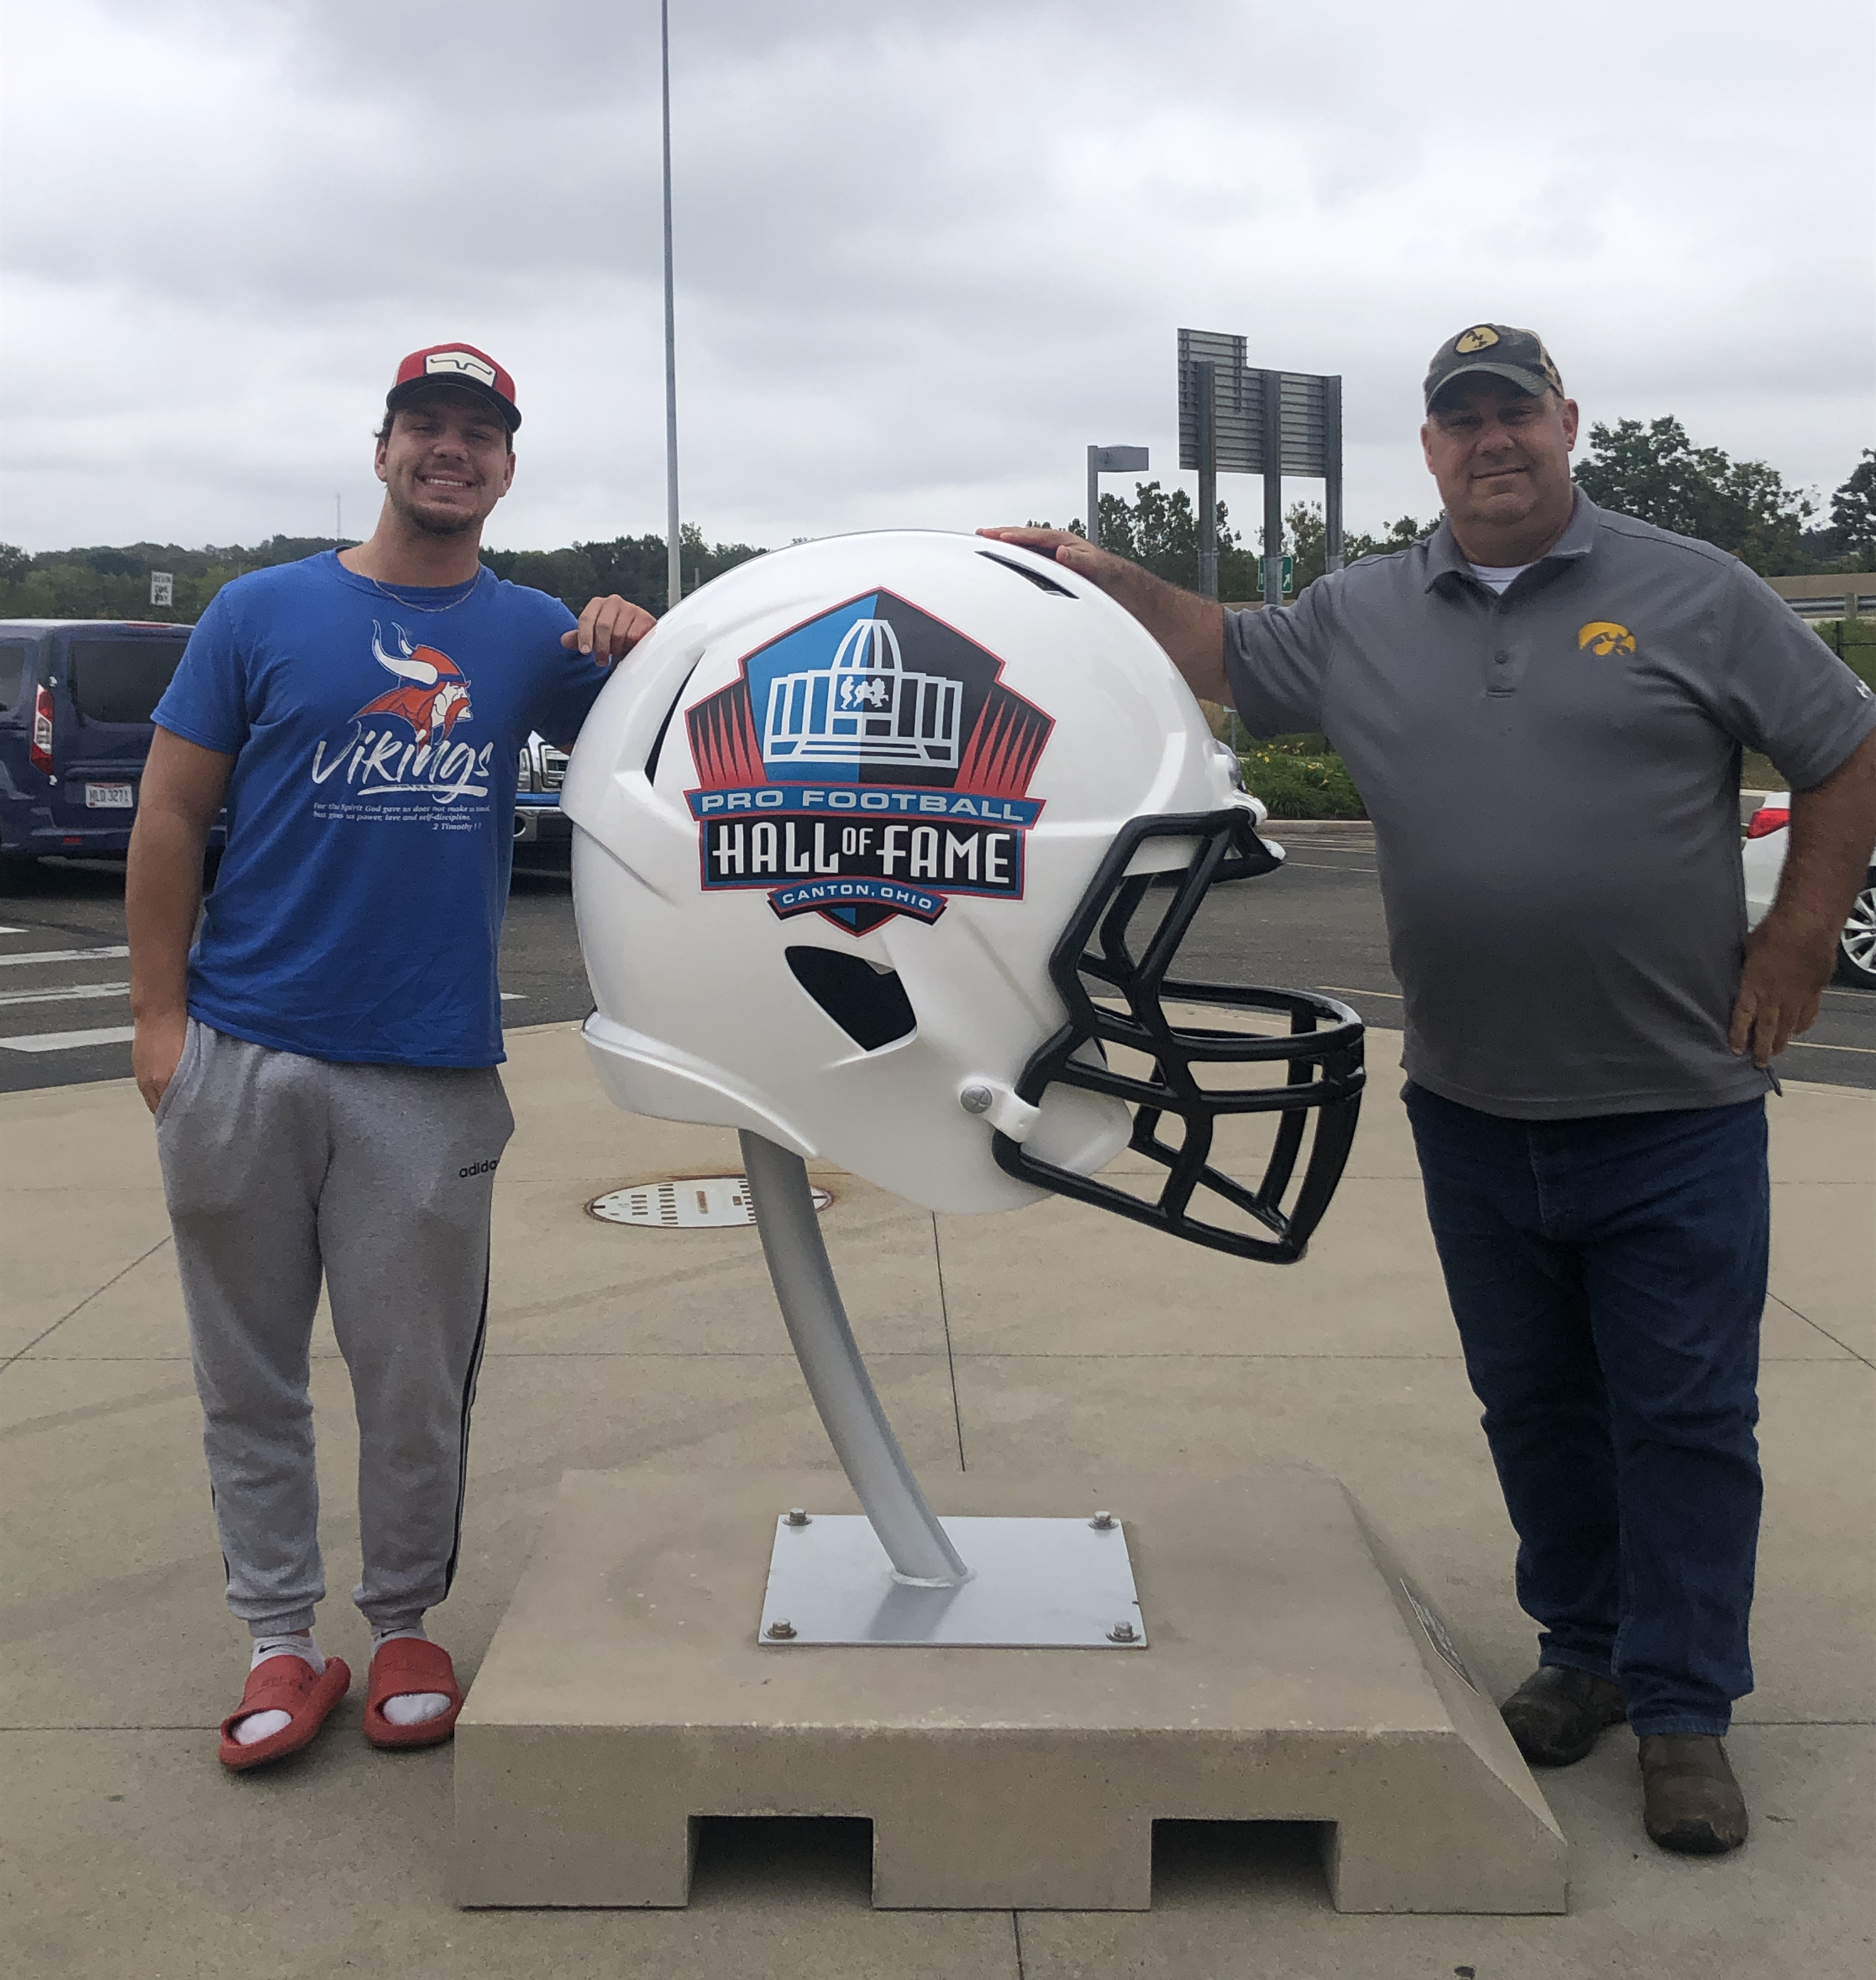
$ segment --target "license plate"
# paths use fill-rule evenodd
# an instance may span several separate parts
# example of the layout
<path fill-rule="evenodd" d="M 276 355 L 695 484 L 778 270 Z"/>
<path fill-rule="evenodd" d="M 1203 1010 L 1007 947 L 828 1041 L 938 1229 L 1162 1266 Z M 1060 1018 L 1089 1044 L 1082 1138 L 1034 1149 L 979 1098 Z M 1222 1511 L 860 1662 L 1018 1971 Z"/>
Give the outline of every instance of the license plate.
<path fill-rule="evenodd" d="M 90 782 L 85 786 L 85 803 L 88 809 L 134 809 L 134 786 L 128 782 L 105 783 Z"/>

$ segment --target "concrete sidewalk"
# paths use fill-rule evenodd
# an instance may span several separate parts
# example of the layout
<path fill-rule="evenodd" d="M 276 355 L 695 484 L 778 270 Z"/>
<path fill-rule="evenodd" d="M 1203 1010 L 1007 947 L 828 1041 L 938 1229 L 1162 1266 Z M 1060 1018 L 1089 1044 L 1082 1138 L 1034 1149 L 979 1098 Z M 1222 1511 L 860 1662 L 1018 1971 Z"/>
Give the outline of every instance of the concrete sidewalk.
<path fill-rule="evenodd" d="M 308 1754 L 251 1778 L 222 1772 L 211 1730 L 238 1693 L 245 1638 L 224 1610 L 182 1320 L 148 1118 L 128 1081 L 0 1097 L 8 1177 L 1 1283 L 0 1942 L 9 1975 L 491 1976 L 1081 1980 L 1306 1976 L 1545 1980 L 1547 1976 L 1862 1975 L 1871 1962 L 1870 1810 L 1876 1771 L 1870 1649 L 1876 1095 L 1794 1084 L 1772 1108 L 1776 1224 L 1763 1384 L 1768 1498 L 1755 1649 L 1761 1688 L 1742 1705 L 1730 1749 L 1753 1806 L 1753 1838 L 1741 1857 L 1715 1862 L 1665 1857 L 1642 1838 L 1632 1739 L 1539 1782 L 1573 1847 L 1571 1913 L 1547 1919 L 1342 1917 L 1331 1910 L 1309 1838 L 1294 1830 L 1163 1830 L 1153 1911 L 1142 1914 L 873 1912 L 864 1824 L 737 1824 L 709 1834 L 687 1912 L 459 1913 L 447 1903 L 451 1755 L 376 1755 L 359 1733 L 365 1634 L 343 1595 L 356 1560 L 354 1441 L 344 1367 L 323 1325 L 316 1363 L 331 1597 L 320 1635 L 356 1672 L 353 1694 Z M 1511 1541 L 1444 1304 L 1392 1070 L 1397 1039 L 1371 1034 L 1372 1083 L 1349 1176 L 1309 1260 L 1282 1272 L 1242 1265 L 1062 1201 L 1003 1218 L 935 1218 L 832 1171 L 826 1233 L 862 1344 L 904 1444 L 941 1502 L 946 1470 L 1066 1470 L 1094 1461 L 1176 1472 L 1289 1461 L 1339 1473 L 1409 1550 L 1484 1683 L 1502 1696 L 1530 1666 L 1532 1633 L 1510 1595 Z M 604 1103 L 570 1026 L 511 1034 L 508 1084 L 519 1125 L 498 1186 L 494 1292 L 461 1575 L 434 1628 L 471 1679 L 565 1469 L 833 1465 L 775 1311 L 754 1232 L 647 1232 L 600 1224 L 583 1205 L 623 1182 L 738 1168 L 733 1135 L 629 1118 Z"/>

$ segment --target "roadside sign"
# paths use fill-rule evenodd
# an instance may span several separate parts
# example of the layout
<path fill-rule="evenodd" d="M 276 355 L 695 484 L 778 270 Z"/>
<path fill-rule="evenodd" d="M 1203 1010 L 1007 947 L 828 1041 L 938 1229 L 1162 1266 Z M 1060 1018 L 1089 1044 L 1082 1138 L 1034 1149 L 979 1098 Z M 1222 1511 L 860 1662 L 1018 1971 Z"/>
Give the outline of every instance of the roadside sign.
<path fill-rule="evenodd" d="M 150 580 L 150 603 L 151 606 L 171 606 L 173 603 L 173 573 L 151 571 Z"/>
<path fill-rule="evenodd" d="M 1215 471 L 1262 474 L 1265 471 L 1266 400 L 1275 397 L 1282 442 L 1281 471 L 1286 474 L 1326 478 L 1329 471 L 1331 387 L 1340 381 L 1330 375 L 1265 371 L 1246 367 L 1245 337 L 1182 329 L 1179 331 L 1180 468 L 1193 471 L 1201 469 L 1201 398 L 1193 367 L 1204 362 L 1212 365 Z"/>
<path fill-rule="evenodd" d="M 1249 367 L 1245 337 L 1181 327 L 1177 334 L 1180 468 L 1198 474 L 1199 590 L 1204 596 L 1217 596 L 1216 477 L 1219 472 L 1256 473 L 1262 480 L 1265 599 L 1275 603 L 1292 587 L 1291 560 L 1280 566 L 1280 590 L 1272 582 L 1267 559 L 1279 554 L 1282 536 L 1282 481 L 1286 473 L 1323 479 L 1326 566 L 1332 573 L 1342 568 L 1342 379 L 1339 374 L 1296 374 Z"/>
<path fill-rule="evenodd" d="M 1281 558 L 1281 579 L 1282 592 L 1286 594 L 1293 593 L 1296 559 L 1293 554 L 1286 553 Z M 1267 586 L 1265 583 L 1268 558 L 1260 555 L 1257 560 L 1260 593 L 1267 591 Z"/>

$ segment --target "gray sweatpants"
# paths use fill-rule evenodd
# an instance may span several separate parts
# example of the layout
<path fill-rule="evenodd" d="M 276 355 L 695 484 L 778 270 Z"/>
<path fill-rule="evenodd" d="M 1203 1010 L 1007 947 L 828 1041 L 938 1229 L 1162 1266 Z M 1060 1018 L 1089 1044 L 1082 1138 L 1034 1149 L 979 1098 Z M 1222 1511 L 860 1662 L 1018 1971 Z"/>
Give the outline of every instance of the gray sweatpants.
<path fill-rule="evenodd" d="M 256 1635 L 308 1629 L 324 1593 L 309 1370 L 312 1326 L 324 1272 L 337 1340 L 351 1376 L 360 1436 L 358 1491 L 363 1570 L 353 1599 L 374 1627 L 407 1626 L 448 1592 L 459 1546 L 469 1420 L 484 1334 L 493 1173 L 514 1125 L 497 1071 L 334 1064 L 237 1039 L 191 1020 L 183 1057 L 156 1112 L 155 1128 L 205 1420 L 205 1444 L 232 1610 Z"/>

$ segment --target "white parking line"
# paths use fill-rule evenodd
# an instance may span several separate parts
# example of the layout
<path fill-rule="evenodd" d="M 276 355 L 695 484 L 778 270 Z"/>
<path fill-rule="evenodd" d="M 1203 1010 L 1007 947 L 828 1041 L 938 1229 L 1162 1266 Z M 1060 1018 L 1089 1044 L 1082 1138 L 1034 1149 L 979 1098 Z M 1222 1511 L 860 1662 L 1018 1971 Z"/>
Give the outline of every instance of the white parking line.
<path fill-rule="evenodd" d="M 0 935 L 21 934 L 28 932 L 25 929 L 8 926 L 0 926 Z"/>
<path fill-rule="evenodd" d="M 0 955 L 0 966 L 50 964 L 81 959 L 117 959 L 128 957 L 130 952 L 127 945 L 115 945 L 85 948 L 66 949 Z"/>
<path fill-rule="evenodd" d="M 0 1048 L 22 1052 L 39 1053 L 131 1041 L 134 1036 L 134 1027 L 125 1026 L 0 1038 Z"/>
<path fill-rule="evenodd" d="M 130 986 L 125 982 L 15 992 L 0 995 L 0 1006 L 102 998 L 126 995 Z"/>
<path fill-rule="evenodd" d="M 1335 995 L 1385 998 L 1391 1001 L 1405 1001 L 1402 994 L 1356 988 L 1349 986 L 1319 985 L 1318 988 Z"/>
<path fill-rule="evenodd" d="M 1876 1056 L 1876 1048 L 1863 1048 L 1807 1041 L 1800 1039 L 1791 1039 L 1788 1048 L 1810 1050 L 1826 1050 L 1853 1053 L 1865 1055 Z"/>

